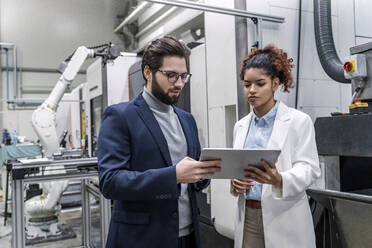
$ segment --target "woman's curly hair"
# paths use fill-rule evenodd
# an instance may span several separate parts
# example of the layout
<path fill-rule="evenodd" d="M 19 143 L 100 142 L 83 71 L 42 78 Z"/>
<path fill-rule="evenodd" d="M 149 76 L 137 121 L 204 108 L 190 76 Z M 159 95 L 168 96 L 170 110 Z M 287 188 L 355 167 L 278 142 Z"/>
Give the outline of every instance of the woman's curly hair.
<path fill-rule="evenodd" d="M 244 75 L 246 70 L 252 68 L 262 69 L 265 73 L 273 79 L 278 76 L 281 86 L 282 84 L 283 91 L 289 92 L 289 88 L 294 88 L 294 82 L 291 73 L 292 68 L 294 67 L 292 58 L 288 58 L 287 53 L 281 49 L 277 48 L 272 45 L 269 45 L 262 49 L 257 49 L 246 56 L 242 61 L 240 73 L 240 79 L 244 81 Z"/>

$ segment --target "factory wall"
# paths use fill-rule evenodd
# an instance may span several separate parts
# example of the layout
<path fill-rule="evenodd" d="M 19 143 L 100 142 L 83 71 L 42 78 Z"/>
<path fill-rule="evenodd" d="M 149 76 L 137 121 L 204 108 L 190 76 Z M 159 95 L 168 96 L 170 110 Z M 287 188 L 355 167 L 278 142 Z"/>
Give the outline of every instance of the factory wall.
<path fill-rule="evenodd" d="M 269 44 L 273 44 L 286 50 L 289 56 L 293 58 L 296 66 L 293 71 L 293 75 L 297 89 L 292 89 L 290 93 L 277 92 L 276 98 L 284 102 L 291 107 L 295 107 L 309 114 L 315 122 L 316 117 L 329 115 L 330 112 L 347 112 L 348 107 L 351 96 L 351 87 L 348 85 L 337 83 L 328 77 L 322 68 L 318 57 L 315 42 L 313 10 L 313 1 L 302 1 L 301 6 L 299 0 L 269 0 L 263 1 L 247 0 L 247 8 L 249 11 L 280 16 L 285 17 L 285 24 L 265 24 L 263 32 L 263 39 L 264 45 Z M 353 1 L 345 0 L 331 1 L 334 42 L 339 56 L 341 60 L 350 53 L 348 48 L 355 45 L 354 16 L 354 5 Z M 297 82 L 297 65 L 299 68 L 299 79 Z M 300 16 L 301 13 L 301 30 L 299 35 Z M 296 104 L 296 90 L 298 91 L 297 95 L 297 107 Z"/>
<path fill-rule="evenodd" d="M 69 1 L 25 0 L 0 0 L 0 42 L 16 43 L 18 51 L 18 66 L 29 68 L 44 69 L 55 69 L 78 45 L 95 45 L 110 41 L 118 44 L 122 43 L 119 37 L 111 31 L 118 23 L 117 16 L 120 12 L 125 1 L 111 0 L 107 1 L 91 0 Z M 351 85 L 340 84 L 335 82 L 327 76 L 320 65 L 315 45 L 313 21 L 313 1 L 303 0 L 301 8 L 301 34 L 299 43 L 299 30 L 300 0 L 246 0 L 247 11 L 280 16 L 285 17 L 285 24 L 264 23 L 263 32 L 263 45 L 272 44 L 285 49 L 294 60 L 295 66 L 299 65 L 299 81 L 295 83 L 298 91 L 297 107 L 301 110 L 310 114 L 314 121 L 317 116 L 324 116 L 334 111 L 347 111 L 351 95 Z M 354 45 L 372 41 L 372 32 L 368 25 L 370 19 L 368 10 L 372 8 L 372 1 L 363 0 L 332 0 L 332 9 L 333 31 L 336 48 L 341 59 L 349 54 L 349 48 Z M 8 105 L 4 103 L 5 95 L 5 73 L 1 71 L 0 98 L 0 126 L 12 130 L 17 130 L 20 135 L 24 135 L 32 139 L 36 138 L 29 122 L 31 118 L 32 108 L 25 107 L 21 110 L 16 111 L 8 109 Z M 53 73 L 23 72 L 18 74 L 18 83 L 22 89 L 18 89 L 19 97 L 27 99 L 43 100 L 55 84 L 60 74 Z M 214 98 L 212 93 L 208 98 L 210 102 L 211 118 L 220 105 L 229 106 L 222 111 L 227 114 L 234 110 L 236 85 L 229 89 L 224 89 L 227 95 L 223 98 Z M 292 89 L 290 93 L 278 92 L 276 97 L 290 106 L 296 107 L 296 89 Z M 231 0 L 212 0 L 203 2 L 210 4 L 233 7 Z M 252 45 L 254 28 L 253 24 L 248 20 L 248 48 Z M 144 46 L 148 41 L 150 36 L 157 35 L 147 35 L 139 38 L 139 45 Z M 154 34 L 168 30 L 172 30 L 172 26 L 168 27 L 165 22 L 163 28 L 154 30 Z M 213 83 L 213 66 L 209 66 L 207 78 Z M 73 86 L 85 81 L 85 75 L 78 75 Z M 206 55 L 207 63 L 211 63 L 213 54 L 211 49 Z M 13 97 L 12 73 L 10 73 L 10 96 Z M 198 11 L 187 11 L 188 16 L 194 16 L 201 15 Z M 209 39 L 203 40 L 207 44 L 213 42 L 213 34 L 209 32 Z M 229 57 L 229 66 L 237 66 L 235 61 Z M 297 67 L 293 71 L 293 77 L 297 79 Z M 4 67 L 4 53 L 2 52 L 1 66 Z M 139 18 L 139 24 L 143 26 L 147 23 Z M 207 15 L 204 20 L 216 22 Z M 222 99 L 223 104 L 214 104 L 218 99 Z M 300 63 L 298 64 L 298 48 L 300 48 L 299 57 Z M 230 29 L 231 36 L 235 31 Z M 214 123 L 213 117 L 209 122 Z"/>
<path fill-rule="evenodd" d="M 118 15 L 122 14 L 125 1 L 109 0 L 104 1 L 96 0 L 63 1 L 51 0 L 0 0 L 0 42 L 12 43 L 16 45 L 18 54 L 18 67 L 33 68 L 37 70 L 50 69 L 55 70 L 63 60 L 67 57 L 80 45 L 92 46 L 109 42 L 122 45 L 120 37 L 113 33 L 113 29 L 119 22 Z M 7 128 L 11 131 L 17 130 L 19 134 L 35 141 L 36 137 L 30 123 L 31 117 L 34 107 L 17 107 L 18 111 L 9 109 L 5 102 L 6 94 L 5 71 L 1 72 L 0 92 L 0 129 Z M 42 100 L 46 98 L 60 76 L 58 73 L 23 72 L 18 74 L 18 84 L 23 88 L 18 90 L 20 98 Z M 72 88 L 85 81 L 85 75 L 79 74 L 73 83 Z M 10 98 L 13 98 L 13 75 L 10 71 Z M 1 66 L 5 68 L 5 53 L 1 52 Z M 82 69 L 83 71 L 92 61 L 87 61 Z M 10 67 L 13 59 L 9 59 Z"/>

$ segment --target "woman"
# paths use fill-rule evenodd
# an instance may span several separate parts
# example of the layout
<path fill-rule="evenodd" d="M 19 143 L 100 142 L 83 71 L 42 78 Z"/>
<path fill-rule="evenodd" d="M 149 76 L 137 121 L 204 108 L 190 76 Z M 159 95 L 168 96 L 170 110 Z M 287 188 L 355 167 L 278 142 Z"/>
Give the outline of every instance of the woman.
<path fill-rule="evenodd" d="M 244 85 L 244 93 L 249 104 L 253 107 L 253 111 L 234 125 L 234 148 L 259 149 L 280 149 L 281 153 L 274 166 L 261 161 L 266 170 L 265 172 L 249 165 L 244 180 L 231 179 L 231 190 L 232 194 L 239 196 L 235 230 L 235 248 L 258 248 L 262 247 L 271 248 L 277 247 L 292 248 L 315 248 L 315 236 L 310 208 L 305 190 L 320 177 L 320 171 L 313 124 L 309 116 L 278 101 L 274 100 L 274 93 L 281 84 L 285 92 L 294 87 L 291 72 L 293 66 L 292 61 L 283 50 L 268 45 L 263 49 L 259 49 L 251 53 L 243 59 L 240 73 L 240 77 Z"/>

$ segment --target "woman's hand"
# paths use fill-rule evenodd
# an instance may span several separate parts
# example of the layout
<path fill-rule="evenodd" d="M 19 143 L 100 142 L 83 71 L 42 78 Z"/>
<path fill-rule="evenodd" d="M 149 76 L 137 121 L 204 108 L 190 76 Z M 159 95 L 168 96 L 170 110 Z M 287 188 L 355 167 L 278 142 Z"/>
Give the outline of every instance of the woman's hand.
<path fill-rule="evenodd" d="M 243 179 L 241 180 L 237 179 L 233 179 L 232 178 L 231 183 L 235 192 L 239 194 L 245 194 L 246 192 L 246 190 L 250 189 L 253 185 L 252 181 L 254 180 L 248 179 Z"/>
<path fill-rule="evenodd" d="M 282 177 L 280 173 L 279 173 L 274 165 L 269 165 L 266 161 L 262 160 L 261 161 L 261 162 L 264 167 L 266 171 L 265 172 L 255 167 L 250 165 L 248 166 L 249 170 L 245 170 L 245 178 L 253 180 L 263 184 L 270 184 L 278 188 L 282 188 Z"/>

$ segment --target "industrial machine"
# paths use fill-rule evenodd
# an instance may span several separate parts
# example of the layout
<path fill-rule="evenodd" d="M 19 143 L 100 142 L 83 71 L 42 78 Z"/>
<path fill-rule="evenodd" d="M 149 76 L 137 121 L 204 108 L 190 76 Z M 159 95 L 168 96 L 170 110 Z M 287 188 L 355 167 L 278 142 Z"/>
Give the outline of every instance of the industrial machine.
<path fill-rule="evenodd" d="M 370 247 L 372 240 L 370 235 L 364 235 L 371 232 L 370 221 L 372 221 L 370 213 L 372 209 L 372 183 L 371 179 L 372 171 L 372 134 L 369 129 L 372 124 L 372 42 L 350 48 L 350 57 L 344 61 L 344 77 L 351 80 L 353 95 L 349 113 L 332 113 L 332 117 L 318 117 L 315 122 L 316 140 L 324 178 L 323 183 L 324 190 L 315 189 L 309 190 L 308 194 L 316 200 L 324 208 L 320 215 L 315 214 L 315 220 L 318 245 L 325 247 Z"/>
<path fill-rule="evenodd" d="M 86 106 L 85 111 L 86 120 L 85 127 L 85 132 L 87 137 L 86 144 L 87 142 L 89 156 L 96 156 L 97 142 L 101 119 L 104 110 L 107 106 L 121 102 L 130 100 L 133 94 L 130 90 L 134 85 L 139 85 L 142 91 L 142 82 L 130 82 L 129 77 L 129 71 L 131 66 L 140 59 L 136 53 L 122 53 L 116 59 L 108 63 L 102 63 L 102 59 L 99 59 L 92 63 L 87 69 L 87 83 L 83 90 L 83 98 Z"/>
<path fill-rule="evenodd" d="M 92 247 L 93 241 L 90 230 L 92 225 L 91 216 L 91 196 L 99 199 L 100 213 L 100 232 L 99 239 L 93 243 L 100 243 L 100 247 L 105 247 L 111 213 L 111 201 L 105 198 L 94 183 L 94 179 L 98 178 L 97 163 L 97 158 L 85 158 L 52 160 L 54 159 L 42 158 L 44 159 L 29 159 L 10 162 L 12 173 L 13 213 L 18 213 L 12 217 L 12 247 L 22 248 L 28 245 L 32 245 L 43 242 L 54 242 L 58 240 L 72 238 L 76 237 L 76 235 L 68 224 L 54 225 L 49 223 L 55 223 L 57 217 L 55 217 L 57 206 L 52 206 L 53 202 L 44 198 L 40 198 L 41 204 L 34 200 L 35 205 L 33 207 L 28 201 L 24 202 L 24 190 L 25 184 L 56 181 L 66 179 L 76 179 L 81 181 L 82 230 L 81 235 L 82 247 Z M 28 213 L 32 212 L 31 218 L 24 218 L 24 213 Z M 52 188 L 49 194 L 53 194 L 53 191 L 59 190 L 59 188 Z M 31 234 L 37 235 L 33 239 L 29 238 Z M 59 167 L 65 168 L 62 170 L 54 170 Z M 61 232 L 64 235 L 53 235 Z M 43 233 L 45 236 L 38 236 Z M 51 169 L 53 173 L 48 173 Z M 29 222 L 33 222 L 32 226 Z"/>
<path fill-rule="evenodd" d="M 75 159 L 83 156 L 82 152 L 78 150 L 72 151 L 60 149 L 61 141 L 57 135 L 56 120 L 56 111 L 61 100 L 66 90 L 71 84 L 83 64 L 87 58 L 101 57 L 100 62 L 105 64 L 114 59 L 120 55 L 120 48 L 111 44 L 105 44 L 105 45 L 89 48 L 83 46 L 79 47 L 76 51 L 63 62 L 60 68 L 61 76 L 48 98 L 35 110 L 32 116 L 32 124 L 35 131 L 40 139 L 45 157 L 50 161 L 59 160 L 67 160 L 73 158 Z M 54 236 L 60 234 L 58 223 L 58 215 L 60 208 L 60 199 L 62 194 L 66 189 L 68 185 L 68 180 L 50 181 L 42 183 L 42 195 L 37 195 L 26 201 L 26 231 L 28 239 L 35 239 L 41 237 Z M 38 172 L 43 175 L 64 174 L 68 173 L 64 165 L 57 164 L 52 166 L 44 166 L 42 171 Z M 75 91 L 75 95 L 80 93 L 80 87 Z M 76 117 L 80 119 L 80 113 L 75 113 Z M 84 134 L 77 134 L 83 138 Z"/>

